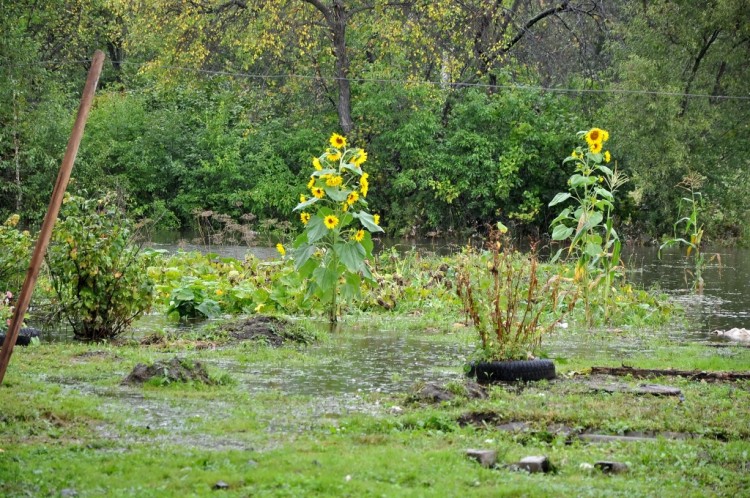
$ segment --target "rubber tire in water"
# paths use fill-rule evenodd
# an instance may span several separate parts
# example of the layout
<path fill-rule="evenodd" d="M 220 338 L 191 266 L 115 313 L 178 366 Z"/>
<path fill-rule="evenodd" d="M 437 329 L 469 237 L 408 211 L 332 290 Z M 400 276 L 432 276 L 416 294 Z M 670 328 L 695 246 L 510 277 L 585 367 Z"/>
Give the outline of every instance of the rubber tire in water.
<path fill-rule="evenodd" d="M 555 367 L 552 360 L 542 359 L 537 359 L 533 360 L 524 360 L 481 362 L 471 364 L 468 374 L 471 377 L 476 377 L 479 383 L 522 381 L 534 381 L 555 378 Z"/>

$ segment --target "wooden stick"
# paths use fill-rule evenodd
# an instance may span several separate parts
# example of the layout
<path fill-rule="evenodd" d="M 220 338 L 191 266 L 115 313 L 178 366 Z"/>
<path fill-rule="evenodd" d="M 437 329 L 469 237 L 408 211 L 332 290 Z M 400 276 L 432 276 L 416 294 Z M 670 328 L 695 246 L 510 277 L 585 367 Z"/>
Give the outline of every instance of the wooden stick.
<path fill-rule="evenodd" d="M 640 369 L 627 366 L 619 367 L 599 367 L 595 366 L 591 368 L 591 374 L 599 374 L 621 376 L 625 376 L 630 375 L 636 378 L 649 378 L 663 376 L 681 376 L 692 380 L 723 381 L 750 380 L 750 372 L 735 372 L 713 371 L 687 370 L 661 369 Z"/>
<path fill-rule="evenodd" d="M 36 243 L 29 266 L 0 355 L 0 385 L 3 380 L 25 313 L 28 307 L 43 260 L 62 202 L 69 181 L 74 163 L 83 134 L 85 125 L 92 102 L 105 57 L 103 51 L 97 50 L 94 55 L 83 92 L 77 116 L 52 194 L 51 200 Z"/>

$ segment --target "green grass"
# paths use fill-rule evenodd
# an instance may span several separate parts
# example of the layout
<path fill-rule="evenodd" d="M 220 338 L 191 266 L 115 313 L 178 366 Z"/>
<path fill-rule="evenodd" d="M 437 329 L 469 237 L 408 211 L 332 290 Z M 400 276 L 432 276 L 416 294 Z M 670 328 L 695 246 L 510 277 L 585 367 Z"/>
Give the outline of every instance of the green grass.
<path fill-rule="evenodd" d="M 317 349 L 294 347 L 277 349 L 245 344 L 223 345 L 216 349 L 193 349 L 188 342 L 163 346 L 52 344 L 16 349 L 0 394 L 0 496 L 59 496 L 63 489 L 75 490 L 79 496 L 187 497 L 212 495 L 247 496 L 742 496 L 750 485 L 750 382 L 708 383 L 668 377 L 653 379 L 588 377 L 587 371 L 592 365 L 717 370 L 750 370 L 750 349 L 738 347 L 714 348 L 703 345 L 677 345 L 661 332 L 643 334 L 630 331 L 615 338 L 599 332 L 589 337 L 592 347 L 558 364 L 558 379 L 524 385 L 491 387 L 487 399 L 469 399 L 462 395 L 442 404 L 416 403 L 410 393 L 354 393 L 334 399 L 283 392 L 280 388 L 250 389 L 253 378 L 281 365 L 302 370 L 330 360 Z M 213 377 L 230 375 L 234 381 L 220 386 L 172 385 L 121 386 L 121 381 L 136 363 L 171 358 L 175 354 L 206 363 Z M 684 399 L 601 392 L 592 387 L 594 381 L 635 387 L 642 383 L 661 383 L 682 389 Z M 648 441 L 592 443 L 559 432 L 561 428 L 619 436 L 634 431 L 658 436 Z M 432 341 L 464 344 L 471 339 L 471 330 L 449 327 L 429 333 L 400 324 L 398 333 L 417 334 Z M 547 475 L 520 473 L 504 467 L 527 455 L 548 455 L 557 471 Z M 497 449 L 501 468 L 487 470 L 464 456 L 467 448 Z M 627 462 L 629 472 L 611 476 L 585 468 L 599 459 Z M 484 426 L 458 423 L 467 414 L 481 415 L 492 422 Z M 551 342 L 586 340 L 585 333 L 570 330 Z M 525 431 L 509 432 L 497 428 L 499 422 L 525 422 Z M 452 391 L 462 393 L 461 362 L 457 358 Z M 614 342 L 625 344 L 622 351 L 597 347 Z M 228 483 L 229 490 L 211 491 L 218 480 Z M 683 433 L 686 439 L 669 439 L 670 433 Z M 229 365 L 243 366 L 234 373 Z"/>

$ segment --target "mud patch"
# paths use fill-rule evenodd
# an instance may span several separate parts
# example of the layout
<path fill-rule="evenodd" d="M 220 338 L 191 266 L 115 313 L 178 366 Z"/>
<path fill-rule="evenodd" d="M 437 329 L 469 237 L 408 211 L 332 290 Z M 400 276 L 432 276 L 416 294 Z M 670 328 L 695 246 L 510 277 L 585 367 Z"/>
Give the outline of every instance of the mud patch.
<path fill-rule="evenodd" d="M 175 357 L 168 361 L 158 361 L 149 366 L 144 364 L 137 364 L 132 371 L 122 382 L 122 384 L 142 384 L 146 382 L 154 380 L 165 383 L 178 382 L 191 383 L 198 383 L 210 385 L 217 384 L 214 380 L 210 378 L 206 369 L 200 362 L 193 362 L 190 360 Z"/>
<path fill-rule="evenodd" d="M 277 317 L 259 315 L 237 322 L 227 324 L 223 329 L 228 335 L 231 340 L 240 341 L 262 341 L 273 347 L 279 347 L 288 342 L 302 344 L 307 344 L 311 341 L 300 330 L 298 326 L 291 322 Z"/>

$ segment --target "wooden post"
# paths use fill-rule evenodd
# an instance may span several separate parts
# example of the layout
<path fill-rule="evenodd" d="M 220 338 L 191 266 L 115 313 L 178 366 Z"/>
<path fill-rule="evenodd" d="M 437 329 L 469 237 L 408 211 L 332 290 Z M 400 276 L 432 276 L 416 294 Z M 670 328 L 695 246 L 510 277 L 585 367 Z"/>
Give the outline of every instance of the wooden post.
<path fill-rule="evenodd" d="M 94 55 L 83 92 L 77 116 L 52 194 L 51 200 L 34 249 L 27 274 L 16 304 L 13 316 L 0 353 L 0 385 L 3 380 L 25 313 L 28 307 L 45 253 L 51 237 L 53 227 L 56 221 L 70 177 L 94 95 L 105 57 L 103 51 L 97 50 Z"/>

